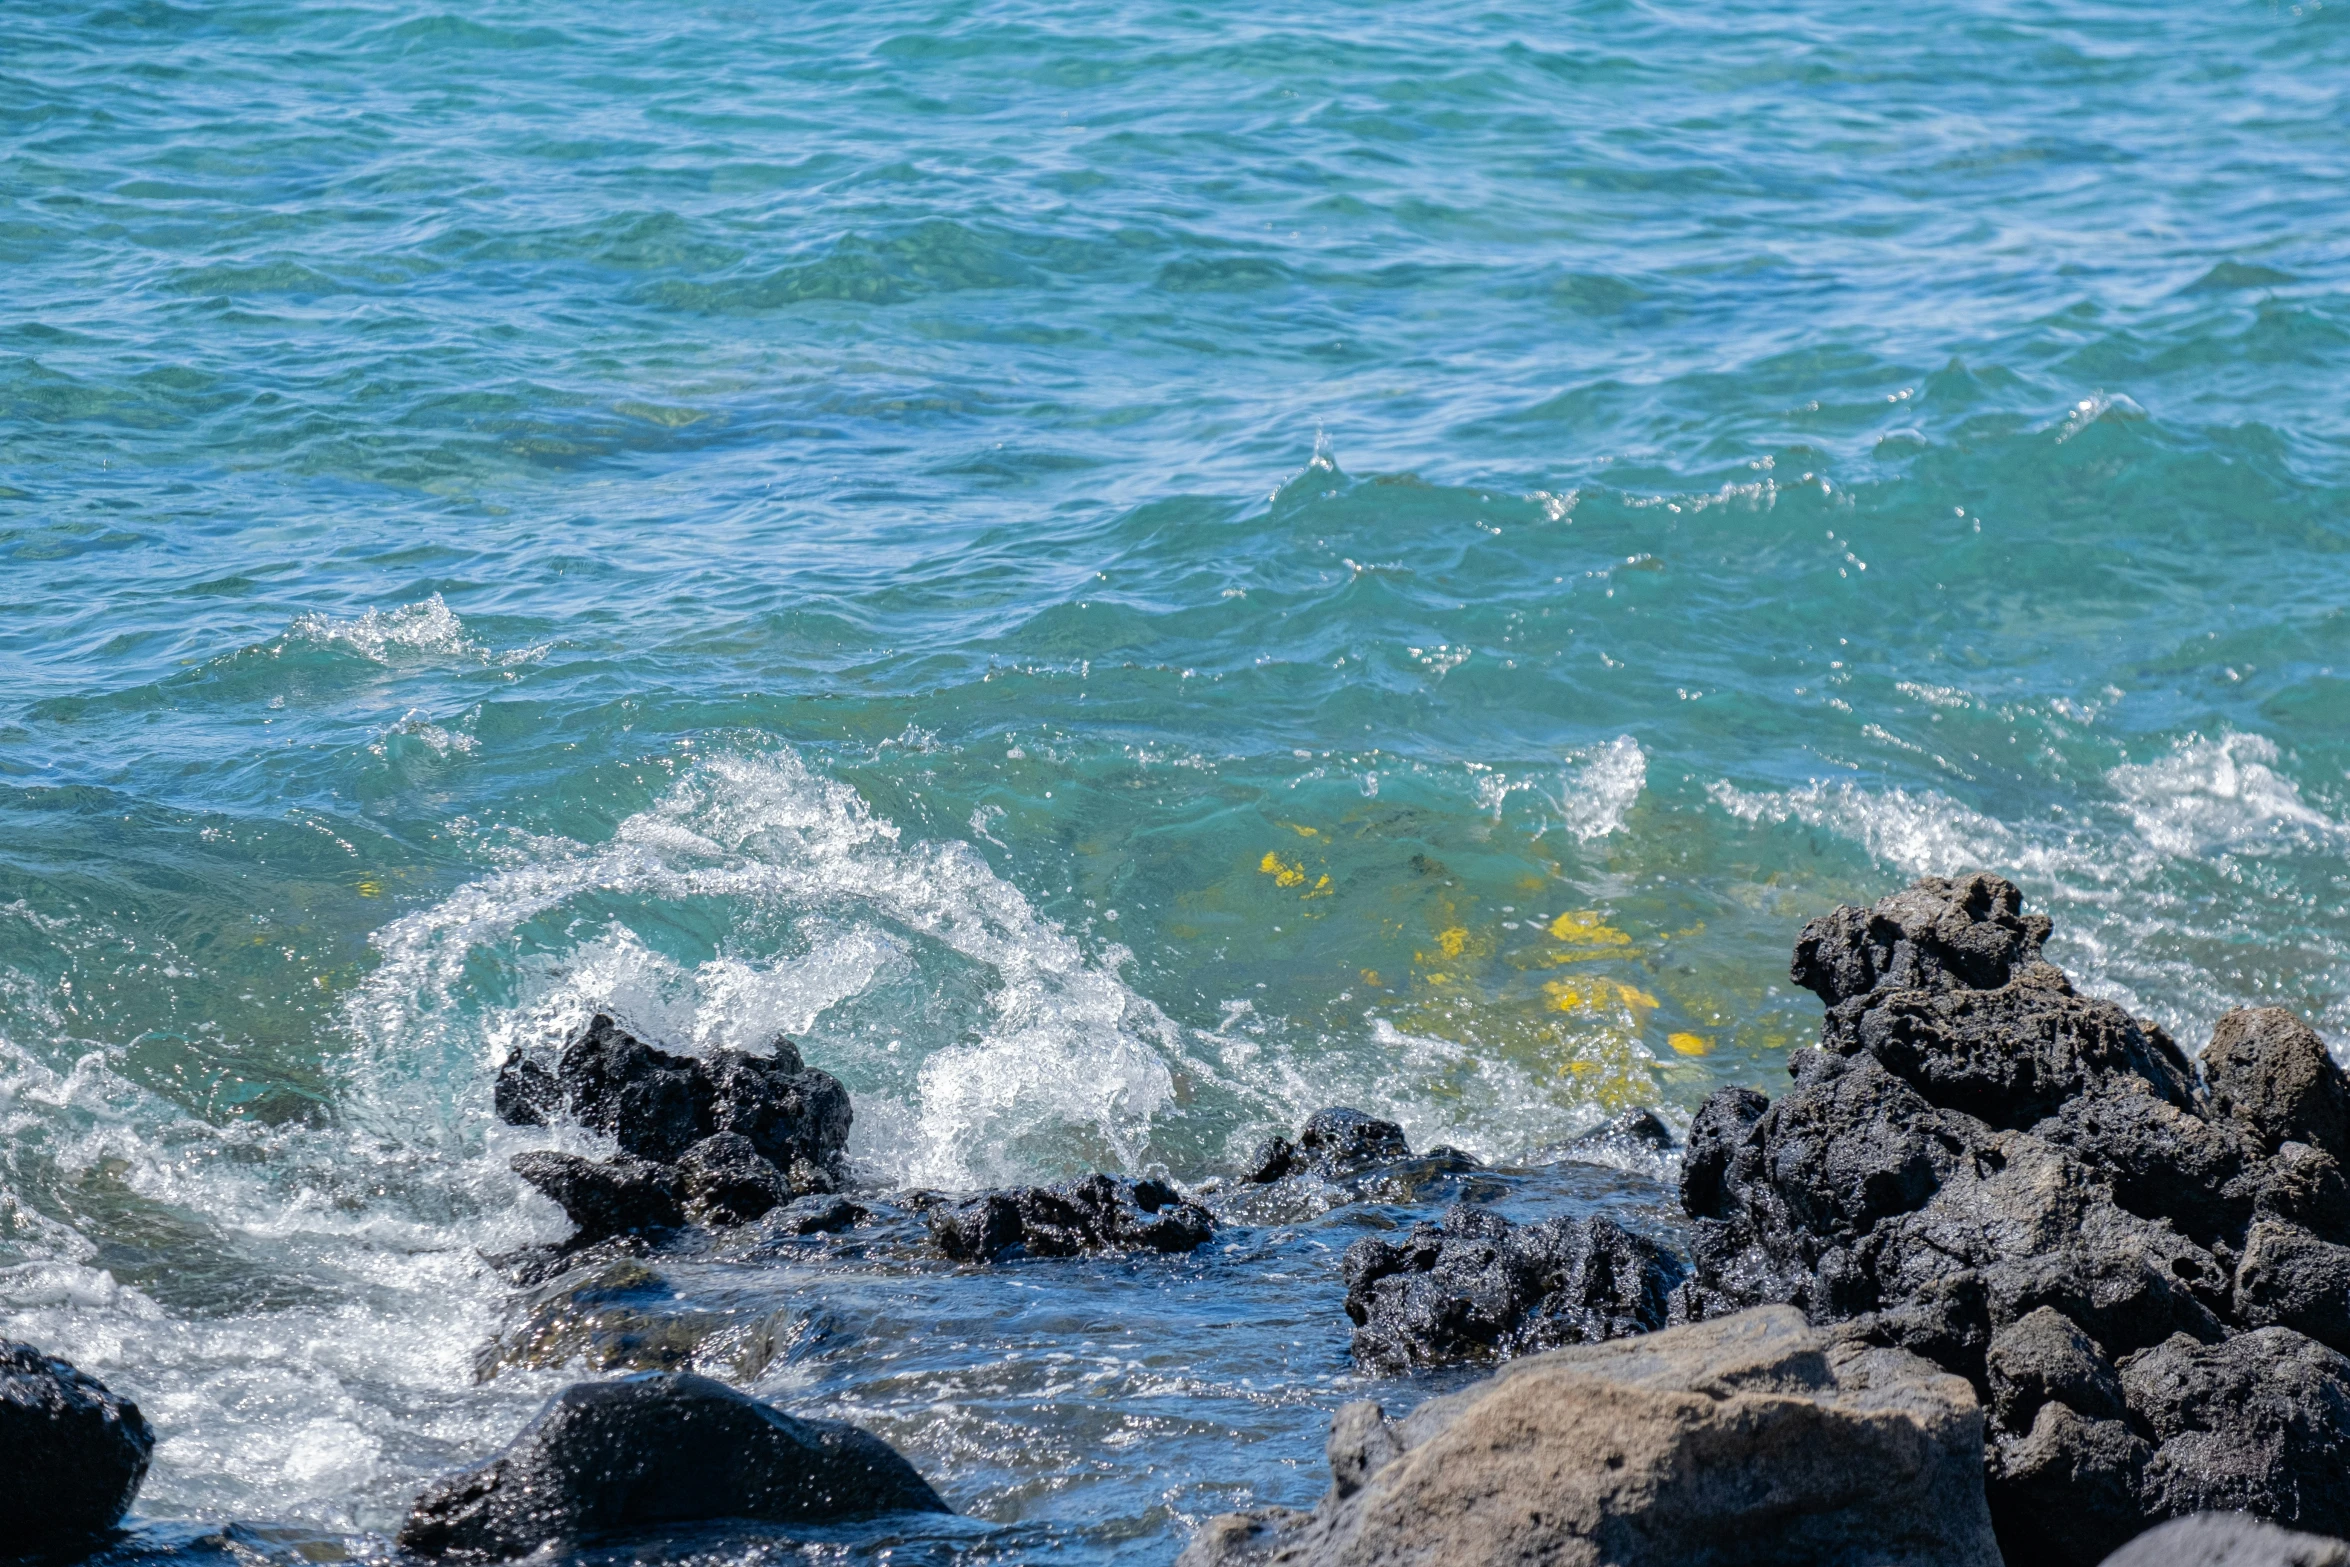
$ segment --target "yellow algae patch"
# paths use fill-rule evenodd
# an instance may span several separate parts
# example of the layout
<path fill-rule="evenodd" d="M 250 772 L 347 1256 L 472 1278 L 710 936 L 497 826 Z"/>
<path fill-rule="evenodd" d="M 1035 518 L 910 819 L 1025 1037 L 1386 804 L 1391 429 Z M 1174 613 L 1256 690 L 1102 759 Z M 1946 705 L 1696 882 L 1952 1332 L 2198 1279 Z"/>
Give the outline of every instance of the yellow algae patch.
<path fill-rule="evenodd" d="M 1469 934 L 1465 927 L 1455 926 L 1441 930 L 1437 936 L 1438 947 L 1443 956 L 1449 959 L 1458 959 L 1466 948 Z"/>
<path fill-rule="evenodd" d="M 1672 1050 L 1683 1056 L 1698 1057 L 1708 1054 L 1712 1047 L 1711 1041 L 1703 1036 L 1688 1032 L 1674 1032 L 1668 1036 L 1668 1044 Z"/>
<path fill-rule="evenodd" d="M 1306 899 L 1331 896 L 1333 892 L 1331 877 L 1325 872 L 1318 878 L 1312 890 L 1302 895 Z"/>
<path fill-rule="evenodd" d="M 1313 838 L 1322 836 L 1319 830 L 1310 826 L 1294 823 L 1279 823 L 1284 826 L 1304 837 Z"/>
<path fill-rule="evenodd" d="M 1302 885 L 1307 877 L 1302 863 L 1283 861 L 1277 852 L 1268 851 L 1259 863 L 1259 872 L 1274 877 L 1276 886 L 1287 888 Z"/>
<path fill-rule="evenodd" d="M 1554 1009 L 1567 1012 L 1604 1008 L 1612 1005 L 1638 1009 L 1655 1009 L 1661 1004 L 1654 995 L 1630 985 L 1602 978 L 1592 978 L 1571 984 L 1561 981 L 1547 981 L 1542 987 Z"/>
<path fill-rule="evenodd" d="M 1375 988 L 1386 988 L 1385 983 L 1377 969 L 1365 968 L 1360 971 L 1360 975 L 1364 983 Z"/>
<path fill-rule="evenodd" d="M 381 881 L 372 878 L 359 881 L 355 889 L 358 895 L 364 898 L 375 898 L 381 896 L 384 890 Z"/>
<path fill-rule="evenodd" d="M 1560 914 L 1549 926 L 1549 933 L 1553 939 L 1572 945 L 1618 947 L 1631 945 L 1631 936 L 1607 924 L 1599 911 L 1577 911 Z"/>

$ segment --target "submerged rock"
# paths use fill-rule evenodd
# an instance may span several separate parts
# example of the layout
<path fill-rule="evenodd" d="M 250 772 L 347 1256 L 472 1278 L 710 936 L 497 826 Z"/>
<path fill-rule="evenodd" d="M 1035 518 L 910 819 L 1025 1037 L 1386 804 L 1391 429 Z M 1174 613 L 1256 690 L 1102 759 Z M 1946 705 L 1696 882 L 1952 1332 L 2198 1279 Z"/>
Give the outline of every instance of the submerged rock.
<path fill-rule="evenodd" d="M 1154 1179 L 1127 1182 L 1103 1173 L 1059 1185 L 1000 1189 L 930 1209 L 927 1222 L 934 1245 L 956 1260 L 990 1262 L 1025 1256 L 1063 1257 L 1089 1253 L 1129 1251 L 1189 1252 L 1213 1237 L 1214 1220 L 1205 1208 L 1184 1200 L 1172 1186 Z"/>
<path fill-rule="evenodd" d="M 554 1073 L 532 1058 L 517 1055 L 503 1067 L 494 1094 L 497 1113 L 512 1125 L 544 1125 L 566 1112 L 582 1125 L 612 1135 L 622 1152 L 601 1164 L 570 1155 L 535 1153 L 515 1157 L 515 1171 L 562 1206 L 579 1230 L 571 1244 L 583 1247 L 613 1235 L 678 1227 L 689 1216 L 709 1224 L 743 1224 L 796 1197 L 839 1190 L 853 1111 L 846 1089 L 829 1074 L 807 1067 L 791 1041 L 779 1038 L 770 1057 L 723 1050 L 698 1059 L 674 1056 L 641 1042 L 599 1014 L 564 1049 Z"/>
<path fill-rule="evenodd" d="M 2282 1529 L 2240 1514 L 2200 1514 L 2168 1522 L 2143 1534 L 2104 1560 L 2100 1567 L 2350 1567 L 2350 1542 Z"/>
<path fill-rule="evenodd" d="M 1794 1053 L 1791 1089 L 1774 1103 L 1748 1088 L 1717 1092 L 1694 1117 L 1682 1169 L 1694 1271 L 1672 1300 L 1676 1318 L 1695 1321 L 1769 1302 L 1791 1303 L 1851 1340 L 1911 1350 L 1970 1380 L 1991 1404 L 1988 1494 L 2009 1564 L 2087 1567 L 2156 1519 L 2224 1507 L 2340 1532 L 2350 1411 L 2340 1397 L 2350 1332 L 2350 1083 L 2313 1031 L 2274 1009 L 2223 1017 L 2198 1073 L 2159 1027 L 2078 993 L 2040 953 L 2049 928 L 2002 879 L 1980 875 L 1924 881 L 1868 910 L 1846 908 L 1806 926 L 1790 973 L 1828 1003 L 1819 1048 Z"/>
<path fill-rule="evenodd" d="M 25 1555 L 81 1549 L 113 1529 L 131 1504 L 146 1474 L 155 1438 L 137 1406 L 66 1362 L 24 1344 L 0 1338 L 0 1551 Z"/>
<path fill-rule="evenodd" d="M 687 1374 L 643 1374 L 614 1381 L 579 1384 L 557 1395 L 505 1451 L 481 1466 L 438 1480 L 419 1497 L 397 1539 L 402 1548 L 423 1556 L 502 1561 L 605 1533 L 699 1520 L 739 1518 L 791 1523 L 816 1523 L 891 1512 L 948 1512 L 930 1485 L 888 1444 L 851 1424 L 795 1418 L 710 1379 Z"/>
<path fill-rule="evenodd" d="M 1402 1422 L 1388 1422 L 1374 1404 L 1347 1405 L 1334 1420 L 1329 1452 L 1334 1485 L 1313 1512 L 1274 1510 L 1212 1519 L 1185 1549 L 1178 1567 L 1368 1567 L 1539 1562 L 1574 1567 L 1999 1567 L 1981 1482 L 1982 1416 L 1966 1383 L 1904 1352 L 1829 1342 L 1783 1306 L 1647 1335 L 1527 1357 L 1461 1392 L 1428 1401 Z"/>
<path fill-rule="evenodd" d="M 1262 1144 L 1250 1160 L 1245 1179 L 1260 1184 L 1309 1173 L 1329 1178 L 1350 1174 L 1373 1165 L 1413 1156 L 1401 1125 L 1350 1108 L 1336 1107 L 1315 1112 L 1305 1123 L 1294 1141 L 1278 1135 Z"/>
<path fill-rule="evenodd" d="M 1351 1245 L 1343 1258 L 1347 1315 L 1355 1323 L 1351 1348 L 1358 1365 L 1381 1371 L 1517 1355 L 1651 1331 L 1666 1325 L 1669 1293 L 1684 1273 L 1676 1258 L 1602 1217 L 1516 1225 L 1490 1209 L 1464 1204 L 1449 1209 L 1438 1223 L 1416 1223 L 1402 1240 L 1370 1236 Z"/>

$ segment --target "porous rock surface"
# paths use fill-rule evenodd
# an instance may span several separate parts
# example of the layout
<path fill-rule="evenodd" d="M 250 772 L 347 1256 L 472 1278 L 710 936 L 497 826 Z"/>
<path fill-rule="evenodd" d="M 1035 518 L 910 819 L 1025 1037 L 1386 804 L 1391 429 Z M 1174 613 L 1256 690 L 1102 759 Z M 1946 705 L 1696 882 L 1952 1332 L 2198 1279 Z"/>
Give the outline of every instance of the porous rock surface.
<path fill-rule="evenodd" d="M 114 1527 L 132 1502 L 145 1475 L 155 1438 L 135 1403 L 114 1394 L 100 1381 L 26 1344 L 0 1339 L 0 1556 L 78 1550 Z"/>
<path fill-rule="evenodd" d="M 1212 1237 L 1215 1221 L 1205 1208 L 1185 1200 L 1170 1184 L 1153 1179 L 1128 1182 L 1099 1172 L 1069 1183 L 993 1190 L 932 1209 L 927 1220 L 933 1244 L 948 1257 L 963 1261 L 994 1262 L 1026 1257 L 1064 1257 L 1090 1253 L 1146 1251 L 1177 1253 L 1192 1251 Z"/>
<path fill-rule="evenodd" d="M 1464 1391 L 1429 1401 L 1398 1423 L 1367 1402 L 1345 1406 L 1334 1419 L 1329 1448 L 1333 1485 L 1316 1509 L 1227 1515 L 1207 1523 L 1179 1558 L 1179 1567 L 1472 1567 L 1533 1562 L 1578 1567 L 1999 1567 L 1981 1482 L 1982 1413 L 1966 1383 L 1905 1352 L 1828 1339 L 1789 1307 L 1772 1307 L 1638 1337 L 1524 1357 Z"/>
<path fill-rule="evenodd" d="M 1670 1252 L 1604 1218 L 1558 1219 L 1519 1226 L 1487 1208 L 1459 1203 L 1434 1223 L 1417 1223 L 1401 1239 L 1369 1236 L 1352 1244 L 1342 1258 L 1354 1359 L 1368 1370 L 1397 1371 L 1413 1366 L 1498 1358 L 1652 1331 L 1666 1325 L 1669 1294 L 1686 1270 Z"/>
<path fill-rule="evenodd" d="M 1244 1179 L 1260 1185 L 1303 1175 L 1336 1182 L 1385 1165 L 1413 1159 L 1430 1160 L 1461 1168 L 1476 1168 L 1477 1161 L 1455 1149 L 1440 1147 L 1416 1156 L 1400 1125 L 1349 1107 L 1330 1107 L 1316 1112 L 1304 1123 L 1295 1139 L 1276 1135 L 1259 1146 L 1250 1159 Z"/>
<path fill-rule="evenodd" d="M 565 1046 L 554 1069 L 520 1054 L 502 1068 L 493 1097 L 498 1116 L 512 1125 L 545 1125 L 562 1115 L 613 1137 L 621 1153 L 606 1162 L 544 1151 L 514 1156 L 514 1171 L 561 1206 L 578 1229 L 569 1245 L 581 1248 L 616 1235 L 674 1229 L 691 1219 L 715 1225 L 745 1224 L 793 1198 L 838 1191 L 853 1112 L 847 1090 L 828 1073 L 807 1067 L 791 1041 L 779 1038 L 768 1057 L 720 1049 L 698 1059 L 670 1055 L 627 1034 L 608 1016 L 598 1015 Z"/>
<path fill-rule="evenodd" d="M 942 1512 L 950 1510 L 921 1476 L 888 1443 L 842 1422 L 798 1419 L 710 1379 L 688 1374 L 642 1374 L 611 1381 L 578 1384 L 557 1395 L 507 1449 L 486 1464 L 438 1480 L 419 1497 L 397 1538 L 401 1548 L 419 1555 L 484 1561 L 507 1560 L 603 1534 L 692 1521 L 732 1518 L 811 1524 L 892 1512 Z"/>
<path fill-rule="evenodd" d="M 2141 1535 L 2105 1559 L 2100 1567 L 2350 1567 L 2350 1541 L 2284 1530 L 2242 1514 L 2198 1514 L 2163 1524 Z"/>
<path fill-rule="evenodd" d="M 2040 952 L 2050 926 L 2000 877 L 1927 878 L 1869 909 L 1843 908 L 1805 927 L 1791 973 L 1827 1004 L 1820 1045 L 1791 1058 L 1792 1087 L 1775 1101 L 1743 1087 L 1715 1093 L 1693 1118 L 1682 1175 L 1694 1268 L 1671 1302 L 1675 1320 L 1695 1321 L 1779 1301 L 1857 1342 L 1908 1349 L 1971 1381 L 1991 1410 L 1985 1481 L 2008 1567 L 2088 1567 L 2157 1520 L 2226 1509 L 2337 1535 L 2350 1524 L 2350 1277 L 2350 1083 L 2307 1025 L 2278 1009 L 2242 1010 L 2221 1018 L 2199 1072 L 2158 1026 L 2079 993 Z"/>

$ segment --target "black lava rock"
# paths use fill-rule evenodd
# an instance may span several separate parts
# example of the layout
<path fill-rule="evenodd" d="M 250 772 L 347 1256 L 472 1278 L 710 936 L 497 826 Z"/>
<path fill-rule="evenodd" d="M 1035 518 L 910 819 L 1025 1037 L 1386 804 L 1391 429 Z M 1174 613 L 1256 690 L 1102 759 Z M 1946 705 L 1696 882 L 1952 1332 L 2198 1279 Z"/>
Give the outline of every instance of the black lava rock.
<path fill-rule="evenodd" d="M 1289 1176 L 1309 1173 L 1328 1179 L 1346 1176 L 1377 1165 L 1413 1157 L 1402 1127 L 1351 1108 L 1335 1107 L 1316 1111 L 1305 1123 L 1295 1140 L 1278 1136 L 1263 1143 L 1252 1158 L 1245 1179 L 1265 1184 Z"/>
<path fill-rule="evenodd" d="M 513 1156 L 509 1166 L 527 1182 L 561 1206 L 578 1229 L 564 1249 L 579 1249 L 622 1234 L 639 1234 L 677 1228 L 685 1222 L 679 1182 L 674 1171 L 652 1162 L 625 1156 L 600 1163 L 575 1155 L 552 1152 L 531 1152 Z"/>
<path fill-rule="evenodd" d="M 2053 927 L 2048 917 L 2021 914 L 2021 892 L 2003 879 L 1983 872 L 1957 878 L 1929 877 L 1865 910 L 1846 905 L 1808 924 L 1798 936 L 1790 976 L 1831 1007 L 1882 990 L 1995 990 L 2040 960 L 2041 946 Z"/>
<path fill-rule="evenodd" d="M 155 1438 L 136 1405 L 66 1362 L 20 1343 L 0 1339 L 0 1551 L 24 1555 L 82 1550 L 114 1528 L 133 1500 L 146 1473 Z"/>
<path fill-rule="evenodd" d="M 547 1124 L 563 1109 L 581 1124 L 612 1135 L 625 1155 L 665 1165 L 678 1163 L 694 1145 L 718 1133 L 739 1136 L 782 1174 L 792 1195 L 838 1190 L 853 1111 L 846 1089 L 832 1075 L 807 1067 L 793 1042 L 780 1038 L 769 1057 L 721 1050 L 702 1058 L 677 1057 L 633 1038 L 607 1016 L 598 1015 L 564 1048 L 554 1074 L 529 1056 L 512 1057 L 501 1071 L 493 1099 L 500 1118 L 517 1125 Z"/>
<path fill-rule="evenodd" d="M 2234 1010 L 2220 1020 L 2200 1061 L 2214 1111 L 2249 1129 L 2270 1149 L 2288 1141 L 2309 1144 L 2332 1155 L 2337 1162 L 2350 1162 L 2350 1086 L 2320 1037 L 2302 1021 L 2280 1008 Z"/>
<path fill-rule="evenodd" d="M 1089 1253 L 1130 1251 L 1189 1252 L 1213 1237 L 1214 1221 L 1206 1209 L 1184 1200 L 1170 1185 L 1152 1179 L 1128 1183 L 1102 1173 L 1054 1186 L 1010 1188 L 988 1192 L 931 1210 L 927 1220 L 933 1243 L 949 1257 L 967 1261 L 1003 1261 L 1022 1256 L 1063 1257 Z"/>
<path fill-rule="evenodd" d="M 1417 1223 L 1401 1241 L 1371 1236 L 1350 1245 L 1343 1259 L 1354 1358 L 1364 1367 L 1384 1371 L 1504 1357 L 1650 1331 L 1666 1325 L 1669 1293 L 1684 1271 L 1670 1253 L 1604 1219 L 1556 1220 L 1521 1227 L 1486 1208 L 1463 1204 L 1451 1207 L 1437 1224 Z"/>
<path fill-rule="evenodd" d="M 782 1171 L 761 1154 L 750 1138 L 736 1132 L 719 1132 L 696 1143 L 677 1161 L 677 1175 L 689 1212 L 706 1223 L 730 1225 L 746 1224 L 792 1198 L 791 1184 Z"/>
<path fill-rule="evenodd" d="M 2344 1462 L 2350 1434 L 2350 1359 L 2289 1329 L 2269 1326 L 2210 1345 L 2179 1337 L 2122 1361 L 2119 1378 L 2130 1412 L 2157 1444 L 2146 1471 L 2140 1502 L 2149 1518 L 2175 1517 L 2203 1511 L 2240 1511 L 2292 1527 L 2338 1536 L 2350 1532 L 2350 1465 Z"/>
<path fill-rule="evenodd" d="M 422 1556 L 504 1561 L 606 1533 L 699 1520 L 733 1518 L 812 1524 L 892 1512 L 946 1512 L 948 1507 L 905 1459 L 880 1439 L 843 1422 L 798 1419 L 705 1377 L 671 1373 L 578 1384 L 557 1395 L 504 1452 L 483 1465 L 439 1480 L 419 1497 L 398 1537 L 399 1546 Z"/>

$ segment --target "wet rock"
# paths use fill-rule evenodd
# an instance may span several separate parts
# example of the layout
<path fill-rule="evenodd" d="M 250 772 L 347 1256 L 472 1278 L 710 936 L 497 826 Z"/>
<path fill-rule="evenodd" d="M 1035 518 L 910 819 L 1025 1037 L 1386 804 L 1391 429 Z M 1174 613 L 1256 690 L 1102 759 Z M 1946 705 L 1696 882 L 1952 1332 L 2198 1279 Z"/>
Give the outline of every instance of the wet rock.
<path fill-rule="evenodd" d="M 1321 1110 L 1309 1117 L 1294 1141 L 1278 1136 L 1261 1145 L 1251 1159 L 1245 1179 L 1257 1183 L 1267 1183 L 1294 1175 L 1313 1173 L 1327 1179 L 1347 1175 L 1378 1164 L 1413 1157 L 1401 1126 L 1354 1109 L 1340 1107 Z"/>
<path fill-rule="evenodd" d="M 2141 1535 L 2103 1561 L 2100 1567 L 2350 1567 L 2350 1542 L 2286 1530 L 2240 1514 L 2201 1514 L 2165 1523 Z"/>
<path fill-rule="evenodd" d="M 1059 1185 L 998 1189 L 929 1211 L 928 1222 L 932 1242 L 948 1257 L 965 1261 L 1004 1261 L 1019 1257 L 1063 1257 L 1089 1253 L 1130 1251 L 1189 1252 L 1213 1237 L 1214 1220 L 1205 1208 L 1187 1201 L 1169 1184 L 1149 1179 L 1129 1183 L 1102 1173 Z"/>
<path fill-rule="evenodd" d="M 1998 1435 L 1986 1459 L 1985 1491 L 2006 1567 L 2064 1567 L 2095 1562 L 2143 1528 L 2139 1494 L 2151 1448 L 2121 1419 L 2089 1419 L 2064 1402 L 2042 1403 L 2024 1435 Z"/>
<path fill-rule="evenodd" d="M 2344 1464 L 2345 1435 L 2350 1433 L 2350 1359 L 2288 1328 L 2268 1326 L 2210 1345 L 2179 1336 L 2120 1362 L 2119 1377 L 2129 1412 L 2156 1444 L 2141 1486 L 2141 1509 L 2148 1518 L 2176 1517 L 2203 1511 L 2243 1511 L 2282 1524 L 2333 1535 L 2350 1532 L 2350 1467 Z"/>
<path fill-rule="evenodd" d="M 1670 1129 L 1652 1109 L 1636 1108 L 1620 1115 L 1603 1125 L 1572 1138 L 1570 1146 L 1621 1145 L 1656 1151 L 1669 1150 L 1674 1142 Z"/>
<path fill-rule="evenodd" d="M 1704 1101 L 1693 1118 L 1683 1157 L 1682 1198 L 1686 1211 L 1693 1216 L 1718 1220 L 1730 1219 L 1732 1192 L 1725 1182 L 1731 1160 L 1770 1105 L 1767 1096 L 1746 1086 L 1718 1089 Z"/>
<path fill-rule="evenodd" d="M 677 1178 L 689 1213 L 705 1224 L 732 1226 L 750 1222 L 792 1198 L 792 1185 L 784 1173 L 760 1153 L 749 1137 L 735 1132 L 719 1132 L 692 1145 L 677 1162 Z"/>
<path fill-rule="evenodd" d="M 700 1310 L 681 1301 L 667 1278 L 639 1258 L 593 1254 L 589 1260 L 531 1285 L 510 1306 L 503 1330 L 475 1359 L 475 1380 L 486 1383 L 509 1368 L 547 1368 L 575 1365 L 591 1371 L 680 1369 L 696 1365 L 756 1377 L 791 1333 L 788 1312 L 747 1316 L 738 1310 Z"/>
<path fill-rule="evenodd" d="M 1343 1258 L 1347 1314 L 1355 1325 L 1351 1348 L 1358 1365 L 1381 1371 L 1499 1358 L 1652 1331 L 1666 1325 L 1669 1293 L 1685 1271 L 1672 1254 L 1602 1218 L 1515 1225 L 1490 1209 L 1464 1204 L 1449 1208 L 1439 1224 L 1417 1223 L 1401 1241 L 1370 1236 L 1351 1245 Z"/>
<path fill-rule="evenodd" d="M 1981 872 L 1957 878 L 1929 877 L 1865 910 L 1847 905 L 1807 924 L 1797 938 L 1791 977 L 1831 1007 L 1882 989 L 1904 990 L 1997 989 L 2040 960 L 2041 946 L 2053 927 L 2048 917 L 2021 914 L 2021 892 L 2001 877 Z"/>
<path fill-rule="evenodd" d="M 707 1378 L 686 1374 L 644 1374 L 613 1381 L 579 1384 L 557 1395 L 505 1451 L 487 1463 L 436 1482 L 419 1497 L 397 1539 L 402 1548 L 423 1556 L 503 1561 L 612 1532 L 722 1517 L 811 1524 L 897 1511 L 947 1512 L 934 1490 L 888 1444 L 852 1425 L 793 1417 Z"/>
<path fill-rule="evenodd" d="M 1276 1510 L 1212 1520 L 1184 1551 L 1179 1567 L 1385 1567 L 1389 1564 L 1541 1562 L 1560 1567 L 1876 1567 L 1997 1567 L 1999 1559 L 1982 1493 L 1981 1414 L 1964 1382 L 1902 1352 L 1829 1344 L 1788 1308 L 1767 1308 L 1703 1324 L 1527 1357 L 1461 1392 L 1430 1401 L 1377 1437 L 1362 1406 L 1352 1406 L 1333 1427 L 1334 1487 L 1311 1513 Z"/>
<path fill-rule="evenodd" d="M 676 1164 L 692 1147 L 715 1135 L 738 1136 L 783 1175 L 791 1195 L 836 1191 L 842 1182 L 844 1151 L 854 1115 L 846 1089 L 829 1074 L 807 1067 L 791 1040 L 778 1039 L 769 1057 L 722 1050 L 697 1059 L 669 1054 L 628 1035 L 608 1016 L 598 1015 L 564 1048 L 554 1074 L 530 1057 L 517 1055 L 501 1070 L 494 1096 L 499 1116 L 514 1125 L 548 1124 L 561 1107 L 582 1125 L 612 1135 L 625 1155 L 664 1165 Z"/>
<path fill-rule="evenodd" d="M 872 1218 L 871 1209 L 838 1195 L 819 1194 L 798 1199 L 768 1212 L 760 1222 L 760 1229 L 769 1235 L 798 1237 L 819 1234 L 840 1233 Z"/>
<path fill-rule="evenodd" d="M 2053 1309 L 2041 1306 L 2011 1324 L 1993 1338 L 1985 1355 L 1993 1416 L 1998 1427 L 2011 1432 L 2029 1431 L 2042 1407 L 2051 1402 L 2063 1403 L 2079 1414 L 2096 1419 L 2120 1419 L 2126 1414 L 2117 1373 L 2098 1345 L 2071 1320 Z"/>
<path fill-rule="evenodd" d="M 649 1161 L 624 1156 L 599 1163 L 576 1155 L 542 1151 L 515 1155 L 509 1166 L 528 1183 L 558 1204 L 578 1229 L 566 1249 L 585 1247 L 618 1235 L 674 1229 L 685 1221 L 675 1172 Z"/>
<path fill-rule="evenodd" d="M 137 1405 L 66 1362 L 21 1343 L 0 1339 L 0 1549 L 27 1554 L 83 1550 L 114 1528 L 134 1498 L 145 1475 L 155 1439 Z"/>
<path fill-rule="evenodd" d="M 2270 1148 L 2289 1141 L 2311 1145 L 2342 1161 L 2350 1161 L 2350 1083 L 2314 1030 L 2282 1008 L 2235 1009 L 2220 1018 L 2200 1062 L 2214 1110 L 2244 1126 Z"/>

